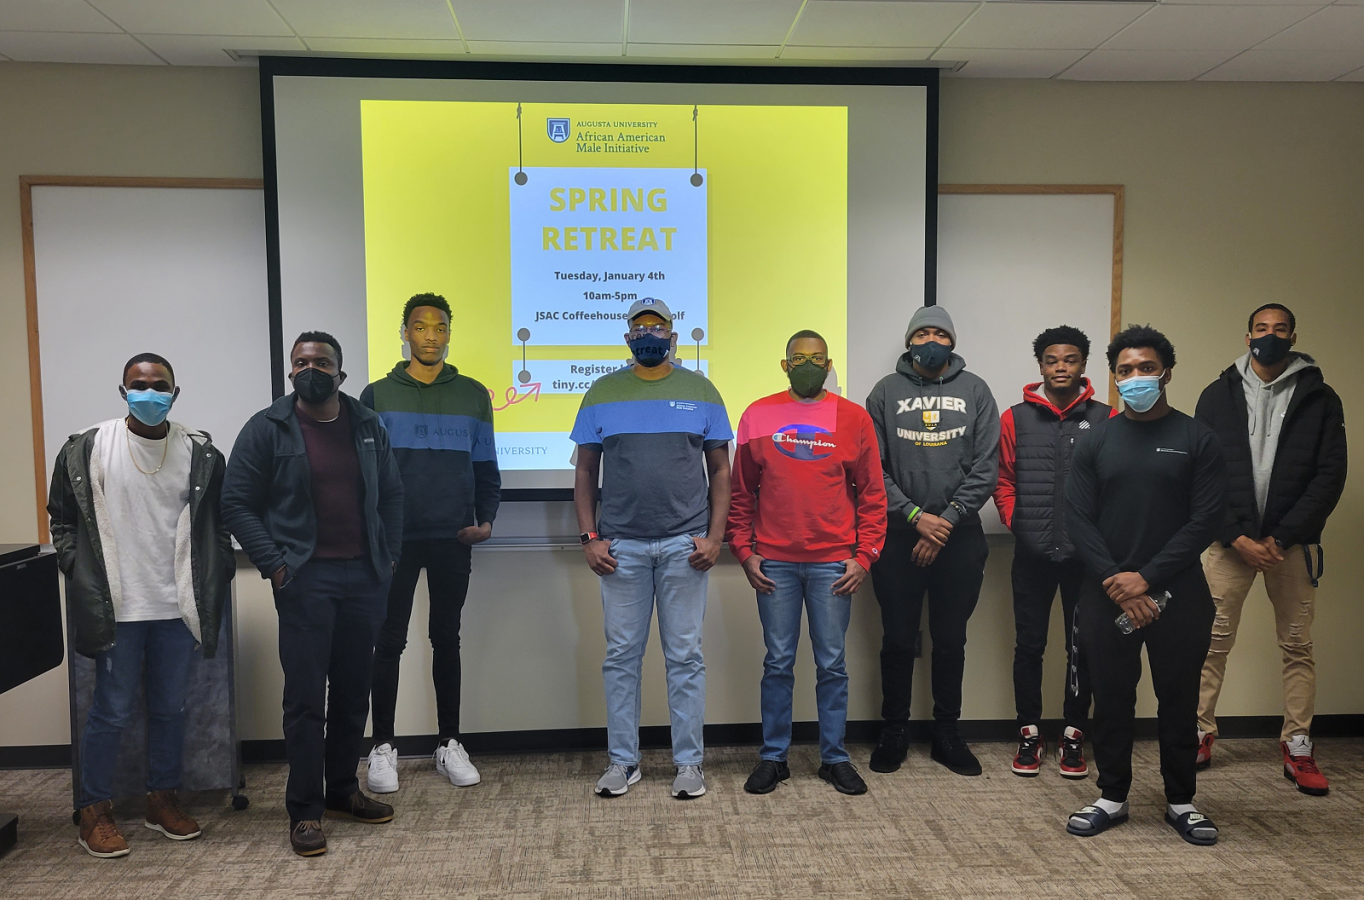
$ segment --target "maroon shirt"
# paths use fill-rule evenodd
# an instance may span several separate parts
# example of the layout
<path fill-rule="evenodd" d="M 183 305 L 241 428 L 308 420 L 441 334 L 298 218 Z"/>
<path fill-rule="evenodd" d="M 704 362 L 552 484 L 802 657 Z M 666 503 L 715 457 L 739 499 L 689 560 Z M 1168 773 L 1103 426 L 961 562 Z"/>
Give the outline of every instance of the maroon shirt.
<path fill-rule="evenodd" d="M 328 559 L 352 559 L 368 556 L 362 504 L 363 487 L 361 470 L 347 407 L 342 403 L 338 417 L 330 422 L 322 422 L 294 407 L 305 443 L 310 471 L 310 483 L 317 525 L 314 557 Z"/>

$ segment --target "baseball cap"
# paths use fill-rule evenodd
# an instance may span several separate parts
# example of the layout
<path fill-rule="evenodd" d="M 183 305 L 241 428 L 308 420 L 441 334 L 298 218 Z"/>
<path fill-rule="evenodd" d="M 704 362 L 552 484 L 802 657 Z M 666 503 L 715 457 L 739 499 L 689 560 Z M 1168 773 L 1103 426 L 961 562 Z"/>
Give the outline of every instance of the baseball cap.
<path fill-rule="evenodd" d="M 629 309 L 626 322 L 631 323 L 639 316 L 646 313 L 650 313 L 663 319 L 671 329 L 672 325 L 672 315 L 667 305 L 662 300 L 646 297 L 635 301 Z"/>

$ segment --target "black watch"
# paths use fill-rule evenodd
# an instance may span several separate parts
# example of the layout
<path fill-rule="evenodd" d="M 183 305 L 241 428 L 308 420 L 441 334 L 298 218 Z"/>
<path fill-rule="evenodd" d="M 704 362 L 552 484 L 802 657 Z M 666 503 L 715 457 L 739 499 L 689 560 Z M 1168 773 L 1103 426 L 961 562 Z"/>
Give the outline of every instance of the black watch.
<path fill-rule="evenodd" d="M 595 532 L 584 532 L 580 534 L 580 543 L 584 546 L 597 539 L 599 535 Z"/>

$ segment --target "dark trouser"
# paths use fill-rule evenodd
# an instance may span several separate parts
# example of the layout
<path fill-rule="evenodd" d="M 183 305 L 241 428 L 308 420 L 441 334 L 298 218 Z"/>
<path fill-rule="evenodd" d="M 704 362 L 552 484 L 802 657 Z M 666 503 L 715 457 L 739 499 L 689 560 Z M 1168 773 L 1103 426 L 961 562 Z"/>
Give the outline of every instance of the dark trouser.
<path fill-rule="evenodd" d="M 1088 666 L 1076 644 L 1076 609 L 1085 568 L 1079 561 L 1056 562 L 1042 556 L 1030 553 L 1020 547 L 1015 550 L 1011 573 L 1016 636 L 1013 670 L 1017 723 L 1020 727 L 1040 724 L 1043 711 L 1042 688 L 1044 654 L 1047 644 L 1051 610 L 1056 593 L 1060 589 L 1067 650 L 1067 672 L 1063 712 L 1065 725 L 1083 731 L 1087 728 L 1091 694 Z"/>
<path fill-rule="evenodd" d="M 988 548 L 980 521 L 974 518 L 960 522 L 934 562 L 925 568 L 915 564 L 910 555 L 919 535 L 913 530 L 890 529 L 880 560 L 872 566 L 871 573 L 882 616 L 883 642 L 880 658 L 883 698 L 882 715 L 888 726 L 905 727 L 909 721 L 916 638 L 919 630 L 925 591 L 929 602 L 929 629 L 932 642 L 931 682 L 935 721 L 952 723 L 960 718 L 967 624 L 979 598 Z"/>
<path fill-rule="evenodd" d="M 391 742 L 395 736 L 395 713 L 399 682 L 399 663 L 406 645 L 415 591 L 420 571 L 426 568 L 429 603 L 428 633 L 433 649 L 432 672 L 436 698 L 440 742 L 460 737 L 459 720 L 462 673 L 460 655 L 461 614 L 466 599 L 471 571 L 471 547 L 453 539 L 404 541 L 400 559 L 389 590 L 387 612 L 375 649 L 372 697 L 373 709 L 373 736 L 376 743 Z"/>
<path fill-rule="evenodd" d="M 1162 772 L 1167 800 L 1173 804 L 1191 803 L 1196 792 L 1197 714 L 1202 668 L 1209 649 L 1215 609 L 1201 566 L 1196 565 L 1151 590 L 1169 590 L 1172 597 L 1166 609 L 1154 623 L 1124 636 L 1114 622 L 1122 610 L 1108 598 L 1097 578 L 1087 574 L 1082 586 L 1078 614 L 1082 652 L 1088 658 L 1094 698 L 1093 727 L 1090 736 L 1099 773 L 1097 783 L 1105 800 L 1125 802 L 1132 782 L 1132 756 L 1137 686 L 1141 677 L 1141 647 L 1145 645 L 1158 707 L 1158 731 Z"/>
<path fill-rule="evenodd" d="M 285 803 L 292 822 L 321 819 L 326 796 L 349 797 L 359 790 L 356 773 L 368 712 L 374 643 L 385 612 L 388 577 L 378 578 L 367 559 L 342 560 L 314 559 L 304 564 L 289 583 L 274 593 L 279 620 L 279 653 L 284 673 L 283 724 L 289 768 Z"/>

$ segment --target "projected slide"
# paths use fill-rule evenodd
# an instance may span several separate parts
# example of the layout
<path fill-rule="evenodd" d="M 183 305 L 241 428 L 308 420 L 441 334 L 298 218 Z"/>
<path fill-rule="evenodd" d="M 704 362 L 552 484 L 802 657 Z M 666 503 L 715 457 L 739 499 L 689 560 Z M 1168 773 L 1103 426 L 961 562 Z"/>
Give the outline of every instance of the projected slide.
<path fill-rule="evenodd" d="M 625 314 L 632 302 L 648 296 L 664 300 L 674 313 L 678 365 L 699 370 L 717 384 L 735 424 L 748 402 L 783 386 L 776 364 L 785 336 L 803 327 L 824 333 L 837 364 L 845 360 L 847 318 L 848 199 L 848 115 L 846 106 L 747 106 L 362 100 L 361 111 L 369 379 L 380 378 L 402 354 L 401 309 L 410 295 L 431 290 L 447 297 L 454 311 L 449 361 L 487 386 L 492 394 L 500 466 L 508 471 L 569 469 L 573 448 L 568 436 L 582 395 L 596 378 L 628 363 Z"/>

